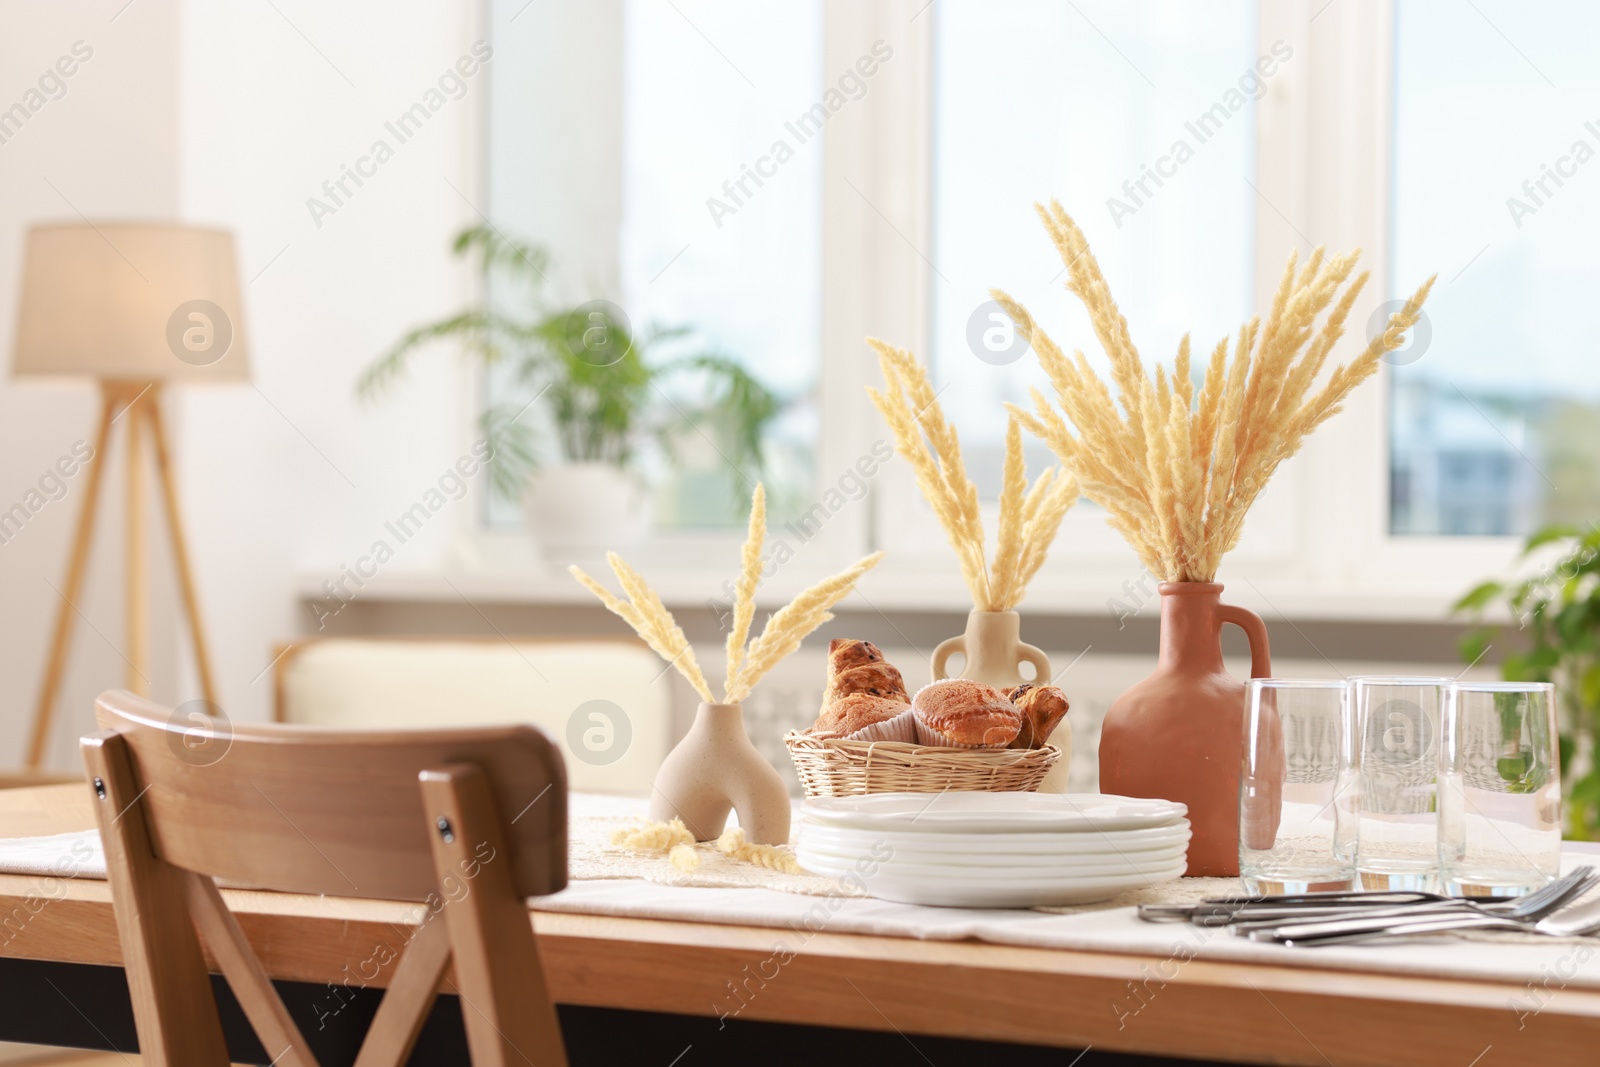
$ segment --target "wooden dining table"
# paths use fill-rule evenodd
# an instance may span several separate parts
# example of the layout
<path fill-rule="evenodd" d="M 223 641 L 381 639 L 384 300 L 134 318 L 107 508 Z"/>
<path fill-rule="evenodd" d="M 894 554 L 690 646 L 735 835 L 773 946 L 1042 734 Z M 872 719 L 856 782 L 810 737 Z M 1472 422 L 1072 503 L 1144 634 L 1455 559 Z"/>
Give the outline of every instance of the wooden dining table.
<path fill-rule="evenodd" d="M 773 947 L 786 931 L 758 927 L 540 912 L 529 912 L 574 1063 L 678 1064 L 785 1062 L 842 1054 L 852 1063 L 870 1055 L 876 1063 L 1047 1062 L 1124 1062 L 1116 1053 L 1233 1063 L 1492 1067 L 1497 1064 L 1594 1064 L 1600 1061 L 1600 991 L 1553 987 L 1535 1000 L 1524 982 L 1436 978 L 1192 959 L 1175 968 L 1147 956 L 819 932 L 773 974 Z M 109 887 L 99 879 L 0 874 L 0 1040 L 129 1051 L 137 1050 Z M 401 936 L 415 908 L 401 903 L 226 889 L 222 893 L 324 1064 L 349 1063 L 380 996 L 383 972 L 369 982 L 351 966 Z M 88 786 L 60 785 L 0 791 L 0 837 L 44 836 L 93 827 Z M 441 996 L 412 1063 L 467 1063 L 456 1003 Z M 230 1046 L 240 1062 L 265 1062 L 243 1018 L 223 992 Z"/>

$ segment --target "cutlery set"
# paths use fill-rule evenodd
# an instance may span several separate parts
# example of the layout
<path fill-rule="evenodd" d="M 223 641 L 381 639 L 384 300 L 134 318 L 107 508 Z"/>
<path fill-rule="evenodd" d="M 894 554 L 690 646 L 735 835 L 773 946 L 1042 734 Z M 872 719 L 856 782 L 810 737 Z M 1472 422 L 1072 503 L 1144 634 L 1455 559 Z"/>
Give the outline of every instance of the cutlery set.
<path fill-rule="evenodd" d="M 1578 902 L 1600 879 L 1593 867 L 1583 866 L 1537 890 L 1524 896 L 1459 898 L 1421 891 L 1340 892 L 1295 894 L 1241 898 L 1212 898 L 1197 904 L 1152 904 L 1139 907 L 1139 917 L 1150 922 L 1187 922 L 1200 926 L 1229 926 L 1234 934 L 1251 940 L 1288 945 L 1315 946 L 1375 941 L 1459 930 L 1500 930 L 1568 937 L 1600 933 L 1600 899 Z"/>

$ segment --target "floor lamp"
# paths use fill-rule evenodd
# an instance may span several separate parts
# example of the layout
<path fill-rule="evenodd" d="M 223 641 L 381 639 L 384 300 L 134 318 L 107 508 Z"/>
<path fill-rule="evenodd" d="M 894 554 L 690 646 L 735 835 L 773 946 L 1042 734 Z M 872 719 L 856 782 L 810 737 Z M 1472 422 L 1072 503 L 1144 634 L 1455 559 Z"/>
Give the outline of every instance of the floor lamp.
<path fill-rule="evenodd" d="M 172 224 L 90 223 L 38 225 L 29 230 L 12 372 L 14 377 L 92 377 L 100 383 L 101 401 L 92 459 L 87 466 L 84 499 L 72 543 L 29 740 L 26 766 L 37 771 L 43 763 L 68 654 L 114 430 L 121 423 L 124 441 L 127 688 L 144 694 L 149 674 L 149 585 L 146 567 L 146 443 L 151 447 L 204 699 L 216 704 L 215 687 L 178 503 L 161 409 L 162 391 L 167 384 L 248 380 L 247 354 L 232 235 L 224 231 Z"/>

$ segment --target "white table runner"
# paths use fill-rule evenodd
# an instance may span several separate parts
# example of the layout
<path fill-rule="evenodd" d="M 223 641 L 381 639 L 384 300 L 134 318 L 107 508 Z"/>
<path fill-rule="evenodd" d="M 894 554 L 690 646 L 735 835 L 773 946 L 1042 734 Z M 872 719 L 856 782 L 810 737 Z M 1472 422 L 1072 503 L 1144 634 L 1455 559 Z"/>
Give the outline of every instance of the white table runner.
<path fill-rule="evenodd" d="M 985 910 L 924 907 L 871 899 L 830 878 L 792 879 L 730 860 L 710 867 L 708 846 L 697 848 L 709 865 L 693 872 L 678 872 L 663 855 L 629 856 L 609 847 L 610 829 L 639 821 L 645 802 L 631 797 L 572 797 L 572 882 L 566 891 L 531 902 L 538 911 L 772 927 L 774 943 L 795 952 L 816 933 L 848 933 L 942 941 L 973 940 L 1015 946 L 1132 954 L 1147 957 L 1152 978 L 1170 980 L 1184 961 L 1197 958 L 1418 975 L 1517 981 L 1529 988 L 1523 1007 L 1534 1011 L 1558 987 L 1600 988 L 1600 938 L 1558 939 L 1516 934 L 1438 935 L 1410 941 L 1307 949 L 1257 943 L 1233 935 L 1227 928 L 1144 922 L 1134 913 L 1137 903 L 1192 900 L 1244 892 L 1238 879 L 1183 879 L 1127 893 L 1101 904 L 1039 910 Z M 1600 867 L 1600 844 L 1568 843 L 1563 855 L 1563 871 L 1586 862 Z"/>

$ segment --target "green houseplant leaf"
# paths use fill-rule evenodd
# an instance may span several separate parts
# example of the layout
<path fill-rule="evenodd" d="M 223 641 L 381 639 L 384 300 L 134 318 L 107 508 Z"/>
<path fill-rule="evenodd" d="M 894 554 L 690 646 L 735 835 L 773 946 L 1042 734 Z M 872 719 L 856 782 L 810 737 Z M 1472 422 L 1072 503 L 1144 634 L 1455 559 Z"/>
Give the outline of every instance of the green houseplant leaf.
<path fill-rule="evenodd" d="M 1480 611 L 1503 594 L 1505 587 L 1499 581 L 1485 581 L 1474 588 L 1458 600 L 1452 607 L 1452 612 Z"/>
<path fill-rule="evenodd" d="M 1544 545 L 1576 538 L 1581 534 L 1580 528 L 1567 524 L 1554 524 L 1536 531 L 1527 538 L 1523 550 L 1523 555 L 1528 555 Z"/>
<path fill-rule="evenodd" d="M 1535 532 L 1525 542 L 1523 559 L 1548 546 L 1563 546 L 1563 554 L 1553 563 L 1513 581 L 1484 581 L 1470 590 L 1455 604 L 1454 611 L 1481 621 L 1492 604 L 1503 603 L 1517 622 L 1517 632 L 1482 624 L 1463 637 L 1459 650 L 1464 660 L 1475 663 L 1489 649 L 1489 639 L 1513 638 L 1513 648 L 1502 654 L 1501 673 L 1508 680 L 1555 682 L 1562 722 L 1559 743 L 1568 836 L 1590 840 L 1600 833 L 1600 761 L 1596 757 L 1596 740 L 1600 735 L 1600 523 L 1586 528 L 1555 524 Z M 1526 781 L 1530 765 L 1513 752 L 1501 758 L 1496 769 L 1514 790 L 1543 785 Z"/>
<path fill-rule="evenodd" d="M 409 330 L 360 372 L 355 389 L 363 399 L 381 396 L 403 377 L 415 357 L 426 348 L 447 343 L 486 366 L 500 366 L 507 380 L 534 400 L 493 404 L 480 415 L 481 430 L 493 448 L 492 483 L 495 493 L 511 500 L 519 495 L 530 471 L 544 461 L 595 462 L 627 468 L 645 447 L 659 448 L 670 460 L 676 439 L 702 425 L 716 428 L 731 479 L 741 481 L 763 469 L 765 431 L 782 410 L 782 401 L 734 357 L 714 350 L 692 351 L 654 360 L 649 353 L 659 345 L 693 346 L 693 332 L 682 327 L 635 330 L 605 300 L 569 305 L 546 298 L 551 263 L 547 251 L 486 224 L 462 230 L 451 243 L 454 254 L 473 259 L 486 280 L 487 300 Z M 670 387 L 675 378 L 695 381 L 694 395 L 674 397 Z"/>

